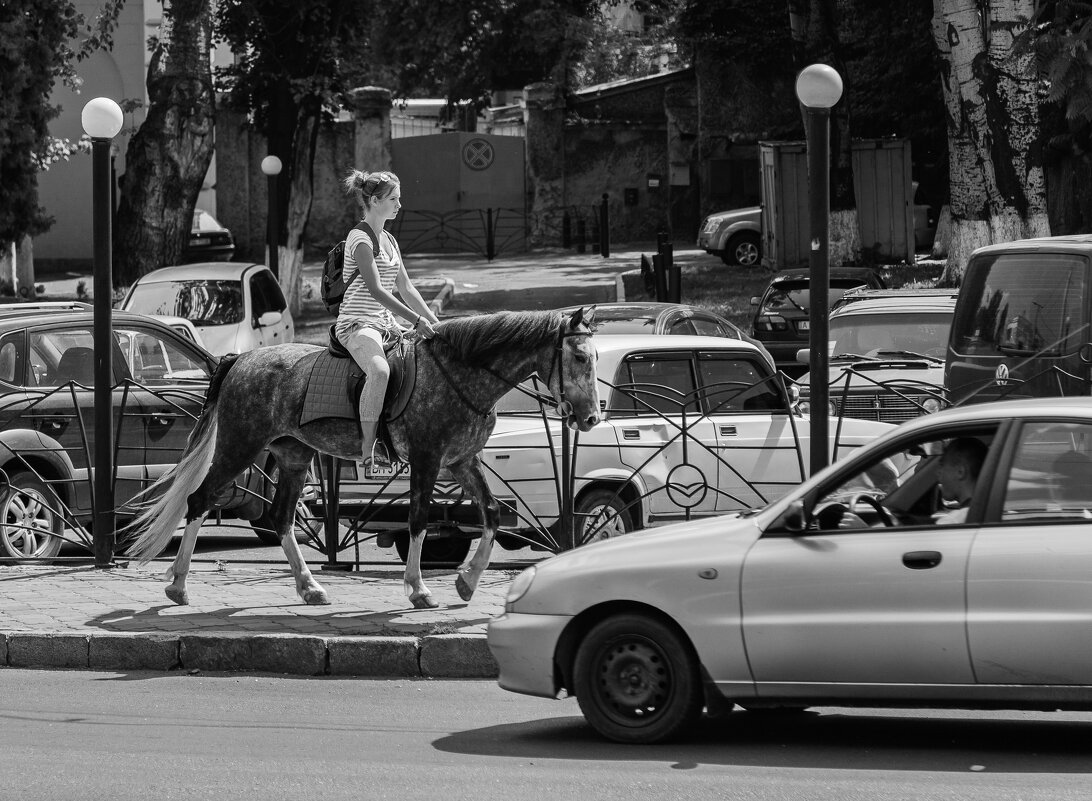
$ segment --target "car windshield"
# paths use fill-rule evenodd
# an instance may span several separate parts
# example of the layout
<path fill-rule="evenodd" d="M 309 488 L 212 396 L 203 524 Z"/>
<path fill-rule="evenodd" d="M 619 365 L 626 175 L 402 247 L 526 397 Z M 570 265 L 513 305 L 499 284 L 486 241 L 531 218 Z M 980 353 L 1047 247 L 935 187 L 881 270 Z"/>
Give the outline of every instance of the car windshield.
<path fill-rule="evenodd" d="M 810 297 L 809 280 L 779 282 L 771 288 L 764 304 L 766 309 L 778 310 L 782 311 L 791 310 L 807 311 L 810 305 Z M 863 285 L 860 281 L 853 279 L 832 279 L 828 293 L 828 303 L 832 304 L 837 300 L 849 289 Z"/>
<path fill-rule="evenodd" d="M 831 317 L 829 328 L 830 353 L 833 358 L 843 354 L 871 355 L 875 352 L 894 353 L 902 352 L 917 355 L 922 355 L 942 359 L 946 348 L 952 319 L 951 313 L 921 313 L 894 315 L 890 313 L 856 314 Z"/>
<path fill-rule="evenodd" d="M 192 231 L 212 231 L 219 230 L 221 227 L 215 218 L 207 212 L 199 210 L 195 210 L 193 217 Z"/>
<path fill-rule="evenodd" d="M 204 279 L 161 281 L 137 284 L 134 288 L 126 309 L 144 314 L 182 317 L 190 320 L 197 326 L 237 325 L 244 318 L 241 281 Z"/>

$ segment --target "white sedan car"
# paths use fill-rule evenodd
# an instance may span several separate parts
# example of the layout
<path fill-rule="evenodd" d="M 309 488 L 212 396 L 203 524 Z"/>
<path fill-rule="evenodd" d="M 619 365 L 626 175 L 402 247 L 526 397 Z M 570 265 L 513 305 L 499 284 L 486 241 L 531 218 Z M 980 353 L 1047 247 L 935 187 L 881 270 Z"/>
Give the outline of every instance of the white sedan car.
<path fill-rule="evenodd" d="M 563 689 L 576 696 L 587 721 L 602 735 L 621 742 L 655 742 L 681 734 L 702 714 L 745 708 L 799 708 L 817 704 L 978 708 L 1092 709 L 1092 402 L 1086 397 L 974 405 L 917 418 L 832 466 L 764 509 L 663 528 L 557 555 L 523 572 L 511 585 L 504 614 L 490 622 L 487 641 L 499 665 L 499 684 L 508 690 L 553 698 Z M 952 522 L 937 487 L 941 452 L 958 439 L 984 459 L 961 522 Z"/>
<path fill-rule="evenodd" d="M 554 551 L 567 547 L 559 525 L 562 490 L 563 436 L 571 437 L 571 496 L 575 514 L 572 534 L 575 545 L 623 534 L 650 525 L 760 506 L 789 492 L 805 478 L 810 459 L 810 420 L 799 415 L 759 347 L 745 341 L 702 336 L 596 335 L 603 422 L 589 432 L 573 435 L 523 389 L 513 389 L 499 402 L 497 424 L 482 455 L 492 491 L 501 503 L 502 533 L 497 539 L 502 546 L 517 548 L 530 544 Z M 405 558 L 409 484 L 407 474 L 357 477 L 355 464 L 346 463 L 338 495 L 341 517 L 353 517 L 361 530 L 398 530 L 393 542 Z M 425 561 L 458 562 L 467 555 L 471 537 L 479 533 L 480 512 L 443 473 L 433 499 L 432 526 L 425 544 Z M 835 459 L 889 431 L 890 424 L 846 419 L 839 430 L 831 423 L 831 456 Z M 377 542 L 391 545 L 389 536 Z"/>
<path fill-rule="evenodd" d="M 162 318 L 186 318 L 196 327 L 201 344 L 215 356 L 245 352 L 261 346 L 293 342 L 295 336 L 294 321 L 280 286 L 269 268 L 260 264 L 229 262 L 208 262 L 160 268 L 144 275 L 133 284 L 120 305 L 123 309 Z"/>

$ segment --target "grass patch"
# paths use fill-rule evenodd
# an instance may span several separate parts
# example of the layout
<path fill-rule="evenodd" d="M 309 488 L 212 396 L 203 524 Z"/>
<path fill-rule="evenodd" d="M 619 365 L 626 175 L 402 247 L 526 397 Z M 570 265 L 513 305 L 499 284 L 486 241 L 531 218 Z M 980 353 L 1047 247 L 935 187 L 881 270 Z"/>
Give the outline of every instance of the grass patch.
<path fill-rule="evenodd" d="M 750 304 L 751 297 L 761 295 L 771 275 L 763 270 L 744 271 L 738 268 L 727 268 L 723 265 L 691 265 L 682 266 L 682 302 L 711 310 L 748 331 L 755 311 Z M 936 286 L 944 266 L 943 262 L 925 261 L 914 265 L 883 265 L 879 271 L 886 285 L 892 288 L 923 288 Z"/>

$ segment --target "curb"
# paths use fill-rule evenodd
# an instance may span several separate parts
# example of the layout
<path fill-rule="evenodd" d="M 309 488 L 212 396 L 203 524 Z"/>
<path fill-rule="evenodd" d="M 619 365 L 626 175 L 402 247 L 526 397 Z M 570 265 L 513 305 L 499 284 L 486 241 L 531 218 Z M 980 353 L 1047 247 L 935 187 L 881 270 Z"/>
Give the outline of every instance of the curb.
<path fill-rule="evenodd" d="M 413 678 L 497 678 L 498 667 L 487 646 L 485 634 L 438 634 L 418 638 L 410 636 L 330 637 L 284 634 L 259 635 L 223 633 L 213 634 L 137 634 L 52 632 L 0 632 L 0 665 L 16 668 L 74 669 L 120 671 L 124 670 L 237 672 Z"/>

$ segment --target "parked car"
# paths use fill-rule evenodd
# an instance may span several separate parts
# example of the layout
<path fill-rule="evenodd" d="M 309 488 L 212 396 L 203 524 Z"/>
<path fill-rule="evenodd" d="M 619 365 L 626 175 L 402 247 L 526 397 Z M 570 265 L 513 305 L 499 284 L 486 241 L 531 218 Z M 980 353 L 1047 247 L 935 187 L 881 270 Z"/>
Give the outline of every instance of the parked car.
<path fill-rule="evenodd" d="M 52 557 L 60 551 L 65 528 L 90 523 L 92 491 L 89 475 L 95 449 L 93 308 L 85 303 L 46 303 L 0 306 L 0 557 Z M 117 310 L 113 315 L 113 350 L 111 364 L 114 380 L 116 463 L 115 501 L 119 508 L 177 463 L 201 408 L 215 360 L 207 351 L 153 318 Z M 228 515 L 258 522 L 266 513 L 261 476 L 250 470 L 217 504 Z"/>
<path fill-rule="evenodd" d="M 699 229 L 697 246 L 709 253 L 720 257 L 726 264 L 747 267 L 757 267 L 761 261 L 761 206 L 755 206 L 710 214 L 704 218 Z"/>
<path fill-rule="evenodd" d="M 1014 241 L 980 248 L 972 252 L 962 279 L 946 361 L 946 381 L 954 402 L 979 402 L 1001 398 L 1038 397 L 1057 395 L 1089 395 L 1092 390 L 1092 260 L 1092 235 L 1073 235 Z"/>
<path fill-rule="evenodd" d="M 762 505 L 799 485 L 810 458 L 809 421 L 799 416 L 764 354 L 750 342 L 695 336 L 604 335 L 595 334 L 604 421 L 573 441 L 574 540 L 578 543 L 617 536 L 657 523 Z M 531 543 L 550 549 L 558 536 L 562 437 L 570 434 L 555 416 L 544 412 L 531 383 L 508 392 L 497 405 L 497 425 L 482 454 L 491 489 L 500 502 L 503 532 L 501 546 L 519 548 Z M 339 516 L 354 518 L 363 530 L 397 532 L 376 541 L 381 545 L 394 544 L 405 559 L 409 488 L 408 475 L 386 472 L 364 476 L 355 463 L 342 463 Z M 448 476 L 441 475 L 431 514 L 431 531 L 424 545 L 426 561 L 462 561 L 480 530 L 480 513 Z M 832 457 L 836 459 L 891 428 L 887 424 L 847 420 L 836 443 L 832 437 Z"/>
<path fill-rule="evenodd" d="M 796 356 L 799 349 L 808 346 L 810 334 L 810 268 L 794 268 L 779 272 L 770 278 L 761 296 L 751 297 L 751 305 L 756 307 L 752 325 L 752 336 L 761 341 L 773 356 L 779 369 L 795 374 L 800 372 Z M 832 306 L 845 291 L 858 287 L 884 288 L 882 278 L 871 268 L 830 268 L 828 300 Z"/>
<path fill-rule="evenodd" d="M 735 324 L 709 310 L 692 305 L 650 301 L 634 302 L 604 302 L 596 305 L 595 321 L 598 334 L 651 334 L 712 336 L 747 341 L 759 348 L 773 367 L 773 359 L 761 343 Z M 574 306 L 560 310 L 565 313 L 576 311 L 578 307 Z"/>
<path fill-rule="evenodd" d="M 183 262 L 229 261 L 234 257 L 235 245 L 231 232 L 219 223 L 213 215 L 201 209 L 194 209 L 191 232 L 186 248 L 183 252 Z"/>
<path fill-rule="evenodd" d="M 846 292 L 835 305 L 829 317 L 830 367 L 828 375 L 830 415 L 899 423 L 922 414 L 934 412 L 947 405 L 944 383 L 944 358 L 957 296 L 956 289 L 859 289 Z M 810 410 L 810 372 L 799 379 L 801 409 Z M 810 362 L 810 349 L 801 349 L 797 355 L 798 361 L 806 365 Z"/>
<path fill-rule="evenodd" d="M 972 405 L 913 419 L 813 477 L 764 509 L 680 524 L 552 557 L 518 575 L 509 589 L 504 614 L 490 621 L 487 642 L 499 666 L 499 685 L 508 690 L 551 698 L 574 693 L 589 725 L 608 739 L 638 743 L 663 741 L 687 730 L 707 708 L 714 715 L 733 709 L 803 708 L 810 705 L 1092 710 L 1092 649 L 1087 647 L 1092 593 L 1092 552 L 1087 541 L 1092 509 L 1092 400 L 1071 398 Z M 988 451 L 964 523 L 943 523 L 938 481 L 941 454 L 948 442 L 976 438 Z"/>
<path fill-rule="evenodd" d="M 121 309 L 154 316 L 182 317 L 194 323 L 205 347 L 216 356 L 248 351 L 260 346 L 293 342 L 295 335 L 294 321 L 281 288 L 267 266 L 250 263 L 200 263 L 160 268 L 140 277 L 129 289 L 121 304 Z"/>

